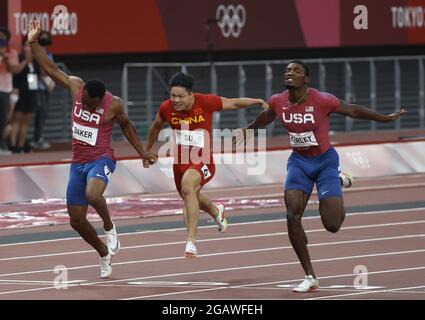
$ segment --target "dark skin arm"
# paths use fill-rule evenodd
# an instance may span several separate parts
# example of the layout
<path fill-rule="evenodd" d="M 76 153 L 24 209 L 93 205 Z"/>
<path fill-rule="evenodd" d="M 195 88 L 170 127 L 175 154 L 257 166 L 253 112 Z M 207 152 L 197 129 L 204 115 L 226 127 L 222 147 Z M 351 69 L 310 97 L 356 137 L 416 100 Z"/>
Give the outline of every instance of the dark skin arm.
<path fill-rule="evenodd" d="M 150 151 L 153 146 L 158 139 L 159 134 L 164 125 L 164 122 L 159 115 L 159 113 L 157 113 L 156 117 L 152 124 L 148 134 L 146 150 Z M 144 167 L 147 168 L 152 164 L 145 160 L 144 163 Z"/>
<path fill-rule="evenodd" d="M 142 159 L 147 161 L 152 164 L 156 162 L 157 158 L 156 156 L 150 153 L 145 151 L 142 144 L 139 139 L 134 125 L 127 116 L 124 111 L 124 105 L 122 100 L 115 96 L 111 106 L 111 107 L 108 111 L 108 113 L 105 117 L 105 121 L 109 122 L 113 119 L 119 124 L 124 135 L 130 143 L 138 153 Z"/>
<path fill-rule="evenodd" d="M 266 109 L 259 114 L 254 121 L 250 123 L 246 129 L 254 129 L 263 128 L 275 120 L 276 116 L 275 112 L 271 109 Z"/>
<path fill-rule="evenodd" d="M 341 105 L 336 113 L 347 116 L 352 118 L 357 119 L 371 120 L 379 122 L 391 122 L 396 120 L 407 112 L 407 110 L 403 108 L 398 112 L 393 113 L 386 115 L 374 111 L 370 109 L 360 105 L 354 104 L 347 104 L 341 100 Z"/>
<path fill-rule="evenodd" d="M 257 129 L 266 127 L 267 125 L 271 123 L 275 120 L 276 116 L 275 112 L 271 109 L 267 108 L 261 112 L 256 118 L 256 119 L 247 126 L 247 128 L 238 129 L 238 130 L 242 130 L 244 140 L 242 141 L 246 141 L 246 130 L 249 129 Z M 233 144 L 237 144 L 237 140 L 236 136 L 240 137 L 239 136 L 239 132 L 237 135 L 233 137 Z"/>
<path fill-rule="evenodd" d="M 76 95 L 84 84 L 83 80 L 80 78 L 68 75 L 61 70 L 59 68 L 47 55 L 45 51 L 38 43 L 38 39 L 41 32 L 41 25 L 37 20 L 33 20 L 30 26 L 28 36 L 28 41 L 31 47 L 33 57 L 37 62 L 46 74 L 50 76 L 54 80 L 56 84 L 68 89 L 71 93 L 73 97 Z"/>
<path fill-rule="evenodd" d="M 359 119 L 371 120 L 379 122 L 390 122 L 396 120 L 407 112 L 407 110 L 403 108 L 399 112 L 393 113 L 386 115 L 376 112 L 370 109 L 360 105 L 354 104 L 347 104 L 341 101 L 341 105 L 336 113 L 347 116 L 352 118 Z M 276 115 L 272 109 L 268 109 L 259 114 L 253 122 L 249 124 L 247 128 L 243 129 L 244 135 L 245 137 L 245 130 L 248 129 L 253 129 L 262 128 L 266 126 L 271 123 L 275 119 Z"/>
<path fill-rule="evenodd" d="M 404 109 L 402 109 L 398 112 L 387 115 L 382 114 L 360 105 L 354 104 L 347 104 L 341 101 L 341 105 L 336 113 L 347 116 L 352 118 L 359 119 L 372 120 L 380 122 L 389 122 L 397 120 L 401 116 L 408 112 Z M 259 114 L 255 120 L 250 124 L 248 125 L 247 129 L 251 129 L 262 128 L 266 126 L 270 123 L 275 119 L 276 115 L 272 109 L 268 109 Z"/>

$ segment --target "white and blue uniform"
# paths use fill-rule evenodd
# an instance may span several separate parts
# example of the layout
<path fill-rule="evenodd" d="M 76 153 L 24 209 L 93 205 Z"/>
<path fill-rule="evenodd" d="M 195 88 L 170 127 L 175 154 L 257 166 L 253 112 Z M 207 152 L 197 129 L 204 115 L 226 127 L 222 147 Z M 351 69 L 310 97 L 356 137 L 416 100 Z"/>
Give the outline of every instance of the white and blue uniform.
<path fill-rule="evenodd" d="M 112 93 L 106 92 L 99 106 L 93 111 L 86 110 L 82 102 L 83 87 L 75 98 L 71 117 L 73 138 L 72 143 L 72 160 L 68 185 L 66 195 L 67 201 L 67 205 L 87 205 L 86 192 L 86 187 L 89 180 L 94 178 L 101 179 L 107 185 L 112 174 L 114 172 L 116 163 L 113 150 L 110 144 L 110 138 L 114 121 L 105 122 L 105 116 L 113 101 Z"/>

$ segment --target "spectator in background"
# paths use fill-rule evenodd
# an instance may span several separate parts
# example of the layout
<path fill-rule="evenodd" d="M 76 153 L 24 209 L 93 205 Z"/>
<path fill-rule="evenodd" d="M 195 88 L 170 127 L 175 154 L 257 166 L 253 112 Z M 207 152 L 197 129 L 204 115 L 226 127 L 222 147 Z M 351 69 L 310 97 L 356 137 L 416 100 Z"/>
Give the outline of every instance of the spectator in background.
<path fill-rule="evenodd" d="M 10 31 L 4 27 L 0 27 L 0 155 L 6 155 L 10 154 L 3 139 L 3 132 L 6 124 L 10 101 L 10 94 L 12 91 L 12 75 L 21 72 L 28 62 L 24 59 L 21 64 L 18 61 L 18 56 L 17 51 L 9 47 Z"/>
<path fill-rule="evenodd" d="M 23 46 L 22 51 L 19 57 L 19 61 L 25 61 L 26 65 L 20 73 L 14 76 L 14 87 L 19 90 L 19 98 L 16 104 L 12 119 L 12 128 L 10 136 L 10 150 L 14 153 L 27 152 L 31 151 L 30 147 L 26 144 L 26 140 L 29 123 L 35 110 L 41 106 L 44 95 L 41 85 L 40 86 L 42 80 L 40 67 L 33 59 L 30 47 L 25 37 L 23 40 Z"/>
<path fill-rule="evenodd" d="M 36 108 L 35 112 L 35 116 L 34 131 L 33 140 L 30 144 L 32 148 L 37 149 L 46 149 L 50 148 L 50 144 L 43 139 L 43 131 L 45 123 L 47 119 L 49 106 L 49 97 L 55 86 L 54 81 L 42 71 L 42 81 L 40 81 L 41 98 L 41 102 Z M 47 31 L 41 31 L 38 42 L 45 50 L 49 58 L 53 61 L 53 55 L 48 51 L 48 47 L 52 44 L 51 34 Z"/>

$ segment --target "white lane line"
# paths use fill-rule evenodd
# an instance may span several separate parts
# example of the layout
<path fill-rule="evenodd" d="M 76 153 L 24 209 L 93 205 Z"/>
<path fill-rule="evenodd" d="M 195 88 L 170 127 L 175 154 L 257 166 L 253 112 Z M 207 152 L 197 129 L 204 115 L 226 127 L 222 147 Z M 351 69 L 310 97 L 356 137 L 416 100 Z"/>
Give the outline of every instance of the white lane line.
<path fill-rule="evenodd" d="M 280 283 L 291 283 L 303 280 L 304 279 L 293 279 L 289 280 L 275 282 L 271 282 L 257 283 L 226 287 L 229 289 L 264 289 L 262 288 L 254 288 L 258 286 Z M 416 267 L 414 268 L 404 268 L 385 270 L 370 272 L 367 274 L 380 274 L 411 271 L 424 270 L 425 267 Z M 357 274 L 343 274 L 339 275 L 321 277 L 318 279 L 330 279 L 348 277 L 354 277 L 359 275 Z M 151 295 L 147 296 L 142 296 L 126 298 L 120 300 L 132 300 L 148 298 L 152 298 L 154 296 Z M 167 295 L 178 295 L 186 293 L 184 292 L 176 292 L 172 293 L 168 293 Z M 221 290 L 227 288 L 215 288 L 216 290 Z M 279 290 L 288 289 L 286 288 L 279 288 Z M 159 297 L 160 295 L 154 295 Z M 212 291 L 214 288 L 211 288 Z M 366 293 L 370 293 L 369 291 Z M 404 289 L 406 288 L 401 288 Z M 360 291 L 363 292 L 365 291 Z"/>
<path fill-rule="evenodd" d="M 1 280 L 0 281 L 0 285 L 8 284 L 19 285 L 17 284 L 24 285 L 37 285 L 42 284 L 51 285 L 55 285 L 55 281 L 41 280 L 28 280 L 8 279 L 3 279 Z M 88 280 L 72 280 L 68 281 L 61 281 L 60 284 L 62 286 L 72 284 L 78 284 L 86 282 Z"/>
<path fill-rule="evenodd" d="M 41 258 L 58 256 L 91 253 L 96 252 L 93 250 L 82 250 L 84 251 L 61 252 L 57 253 L 37 255 L 0 258 L 0 261 L 6 261 L 26 259 Z M 220 238 L 204 239 L 198 240 L 199 243 L 204 242 L 224 241 L 229 240 L 247 239 L 251 238 L 268 237 L 287 235 L 287 232 L 274 232 L 276 233 L 261 234 Z M 408 221 L 388 223 L 382 224 L 360 225 L 356 226 L 342 227 L 341 230 L 348 230 L 368 228 L 383 227 L 404 225 L 417 224 L 425 223 L 425 220 L 416 220 L 414 221 Z M 175 242 L 159 243 L 150 244 L 121 247 L 121 250 L 137 249 L 161 246 L 177 245 L 187 243 L 184 241 L 179 241 Z M 319 229 L 305 230 L 306 233 L 325 232 L 324 228 Z"/>
<path fill-rule="evenodd" d="M 215 282 L 197 282 L 177 281 L 131 281 L 126 283 L 129 285 L 144 286 L 197 286 L 229 286 L 229 283 Z"/>
<path fill-rule="evenodd" d="M 285 280 L 268 282 L 259 283 L 255 283 L 235 286 L 230 287 L 232 288 L 253 287 L 261 285 L 276 285 L 286 283 L 291 283 L 301 281 L 305 279 L 301 278 L 300 278 L 298 279 Z M 425 265 L 420 267 L 401 268 L 395 269 L 391 269 L 375 271 L 368 271 L 368 275 L 379 274 L 391 273 L 400 272 L 425 270 Z M 319 280 L 330 279 L 342 278 L 347 277 L 356 277 L 360 274 L 356 273 L 346 273 L 348 274 L 343 274 L 327 276 L 322 276 L 318 277 Z"/>
<path fill-rule="evenodd" d="M 344 285 L 336 285 L 324 286 L 320 285 L 320 290 L 326 289 L 327 290 L 344 289 L 344 291 L 356 292 L 360 291 L 378 289 L 383 289 L 387 287 L 383 286 L 364 286 Z M 297 284 L 285 284 L 283 285 L 277 285 L 278 288 L 283 288 L 287 289 L 289 288 L 293 288 L 297 286 Z"/>
<path fill-rule="evenodd" d="M 181 294 L 196 293 L 210 291 L 215 291 L 219 290 L 228 289 L 228 287 L 219 287 L 215 288 L 212 288 L 195 290 L 181 291 L 178 293 Z M 143 296 L 143 298 L 153 298 L 162 297 L 166 296 L 175 295 L 175 293 L 171 292 L 168 293 L 158 294 Z M 139 299 L 139 297 L 133 297 L 135 298 L 130 298 L 118 299 L 121 300 L 132 300 Z"/>
<path fill-rule="evenodd" d="M 251 269 L 267 267 L 284 266 L 291 265 L 295 265 L 299 264 L 299 261 L 292 261 L 294 262 L 277 263 L 260 265 L 244 266 L 234 267 L 228 268 L 197 271 L 185 272 L 181 273 L 158 275 L 154 276 L 140 277 L 127 279 L 113 280 L 99 281 L 87 283 L 83 285 L 90 285 L 102 283 L 114 283 L 122 281 L 133 281 L 147 279 L 160 278 L 174 276 L 187 275 L 202 274 L 214 272 L 222 272 L 235 271 L 245 269 Z M 358 259 L 383 256 L 399 255 L 415 253 L 421 253 L 425 252 L 425 248 L 420 250 L 415 250 L 392 252 L 378 253 L 350 256 L 329 258 L 323 259 L 317 259 L 311 261 L 314 263 L 336 261 L 347 259 Z"/>
<path fill-rule="evenodd" d="M 389 240 L 410 238 L 423 237 L 423 234 L 417 234 L 413 235 L 409 235 L 390 237 L 385 237 L 370 239 L 347 240 L 347 241 L 332 242 L 313 244 L 309 246 L 316 246 L 340 244 L 366 242 L 384 240 Z M 231 240 L 236 240 L 253 238 L 272 237 L 276 236 L 287 235 L 287 232 L 280 233 L 258 234 L 256 235 L 242 236 L 223 238 L 219 238 L 198 240 L 198 242 L 209 242 Z M 425 223 L 425 220 L 418 220 L 420 221 L 399 222 L 382 224 L 378 224 L 359 226 L 354 226 L 343 228 L 347 229 L 371 228 L 393 226 L 417 224 Z M 88 253 L 93 253 L 93 249 L 89 251 L 82 251 L 63 253 L 49 254 L 34 256 L 16 257 L 0 259 L 0 261 L 5 261 L 25 259 L 66 255 Z M 142 248 L 173 245 L 186 243 L 183 240 L 178 242 L 174 242 L 153 244 L 124 247 L 121 249 L 129 249 Z M 47 272 L 53 270 L 29 271 L 21 273 L 5 274 L 0 274 L 0 277 L 13 275 L 24 274 L 34 272 Z M 293 248 L 290 246 L 285 247 L 271 247 L 263 249 L 256 249 L 255 252 L 267 250 L 288 249 Z M 181 257 L 175 257 L 171 258 L 164 258 L 145 260 L 150 262 L 167 260 L 170 259 L 181 259 Z M 311 230 L 307 230 L 304 232 L 308 233 L 325 232 L 325 229 L 315 229 Z M 221 252 L 217 254 L 211 254 L 199 255 L 205 257 L 226 254 L 226 253 Z M 245 251 L 236 251 L 240 253 L 247 252 L 251 252 L 251 250 Z M 121 264 L 123 263 L 114 263 L 114 265 Z"/>
<path fill-rule="evenodd" d="M 345 297 L 362 295 L 380 293 L 397 293 L 397 291 L 401 291 L 413 289 L 425 288 L 425 285 L 419 285 L 421 286 L 416 286 L 399 288 L 389 289 L 375 290 L 362 292 L 358 292 L 342 294 L 324 296 L 305 299 L 308 300 L 317 300 L 328 299 Z M 424 294 L 425 292 L 421 293 Z"/>
<path fill-rule="evenodd" d="M 204 274 L 218 272 L 241 271 L 241 270 L 261 268 L 294 265 L 298 265 L 300 261 L 292 261 L 294 262 L 278 263 L 260 265 L 242 266 L 228 268 L 203 270 L 199 271 L 194 271 L 170 274 L 166 274 L 142 277 L 130 278 L 114 280 L 108 280 L 91 282 L 79 284 L 77 284 L 82 286 L 89 285 L 93 285 L 111 283 L 137 281 L 148 279 L 166 278 L 169 277 L 200 274 Z M 425 252 L 425 248 L 420 250 L 415 250 L 391 252 L 367 254 L 361 255 L 338 257 L 312 260 L 312 263 L 326 262 L 353 259 L 359 259 L 375 257 L 401 255 L 419 253 Z M 12 291 L 0 292 L 0 295 L 22 292 L 28 292 L 25 290 L 19 290 L 17 291 Z M 92 266 L 69 268 L 68 269 L 78 269 L 90 267 L 98 267 L 98 265 L 94 265 Z M 119 263 L 122 264 L 139 263 L 139 261 L 133 261 L 131 262 Z M 41 290 L 45 290 L 47 288 L 40 288 Z M 37 289 L 28 289 L 34 291 Z M 74 286 L 72 284 L 68 287 Z"/>
<path fill-rule="evenodd" d="M 417 208 L 399 209 L 358 212 L 346 213 L 346 216 L 373 215 L 376 214 L 387 214 L 400 213 L 421 211 L 425 212 L 425 207 L 419 207 Z M 25 245 L 54 242 L 81 239 L 78 235 L 77 237 L 65 238 L 59 238 L 55 239 L 34 241 L 13 243 L 4 244 L 0 244 L 0 247 L 14 246 L 19 245 Z M 141 235 L 162 232 L 168 232 L 185 231 L 187 228 L 171 228 L 173 229 L 150 230 L 134 232 L 120 233 L 119 232 L 120 236 Z M 238 223 L 232 223 L 232 226 L 238 226 L 256 224 L 274 223 L 280 221 L 286 221 L 282 218 L 280 219 L 269 220 L 263 221 L 258 221 Z M 317 219 L 321 216 L 311 216 L 309 217 L 304 217 L 302 221 L 306 220 Z M 216 228 L 216 225 L 212 225 L 208 226 L 199 226 L 198 229 L 212 228 Z"/>
<path fill-rule="evenodd" d="M 216 269 L 199 271 L 170 274 L 132 278 L 121 279 L 117 280 L 109 280 L 94 282 L 90 282 L 83 284 L 72 284 L 67 287 L 70 287 L 84 285 L 102 285 L 120 282 L 141 280 L 148 279 L 161 278 L 174 277 L 198 274 L 202 274 L 220 272 L 237 271 L 243 269 L 251 269 L 273 267 L 288 265 L 299 264 L 297 260 L 296 262 L 268 264 L 264 265 L 243 266 L 234 268 Z M 270 282 L 249 284 L 229 287 L 230 288 L 238 288 L 269 284 L 284 283 L 288 283 L 296 281 L 300 281 L 303 279 L 293 279 L 291 280 L 278 281 Z M 43 288 L 38 288 L 0 292 L 1 295 L 48 290 L 53 289 L 53 287 L 41 287 Z M 412 268 L 396 269 L 382 271 L 368 272 L 368 274 L 373 274 L 394 272 L 418 270 L 423 270 L 425 267 L 416 267 Z M 350 273 L 341 275 L 320 277 L 319 279 L 327 279 L 352 276 L 357 276 L 359 275 Z M 394 253 L 386 253 L 382 255 L 410 253 L 413 252 L 398 252 Z M 334 259 L 336 260 L 347 259 L 347 256 Z M 314 264 L 323 260 L 313 260 Z M 377 254 L 373 256 L 379 256 L 383 254 Z M 324 259 L 328 261 L 332 261 L 332 259 Z"/>

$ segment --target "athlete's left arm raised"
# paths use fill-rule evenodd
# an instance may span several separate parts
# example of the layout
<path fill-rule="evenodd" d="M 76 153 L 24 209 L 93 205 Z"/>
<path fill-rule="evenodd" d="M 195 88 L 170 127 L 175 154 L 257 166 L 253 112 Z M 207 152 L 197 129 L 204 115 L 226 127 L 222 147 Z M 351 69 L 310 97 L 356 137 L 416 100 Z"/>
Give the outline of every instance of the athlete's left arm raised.
<path fill-rule="evenodd" d="M 124 135 L 130 143 L 139 154 L 143 160 L 149 160 L 152 164 L 157 161 L 157 157 L 153 154 L 146 152 L 143 146 L 138 137 L 135 126 L 130 120 L 126 114 L 124 110 L 124 104 L 122 100 L 115 96 L 111 108 L 114 120 L 119 124 Z"/>
<path fill-rule="evenodd" d="M 366 107 L 360 105 L 354 104 L 347 104 L 340 100 L 341 104 L 339 108 L 337 109 L 336 113 L 347 116 L 352 118 L 359 119 L 371 120 L 379 122 L 389 122 L 397 120 L 397 119 L 408 111 L 404 108 L 397 112 L 386 115 L 375 111 Z"/>
<path fill-rule="evenodd" d="M 265 110 L 269 109 L 269 105 L 265 101 L 261 99 L 243 98 L 227 98 L 221 97 L 223 108 L 223 110 L 232 110 L 244 108 L 254 105 L 261 105 L 263 109 L 264 110 Z"/>

